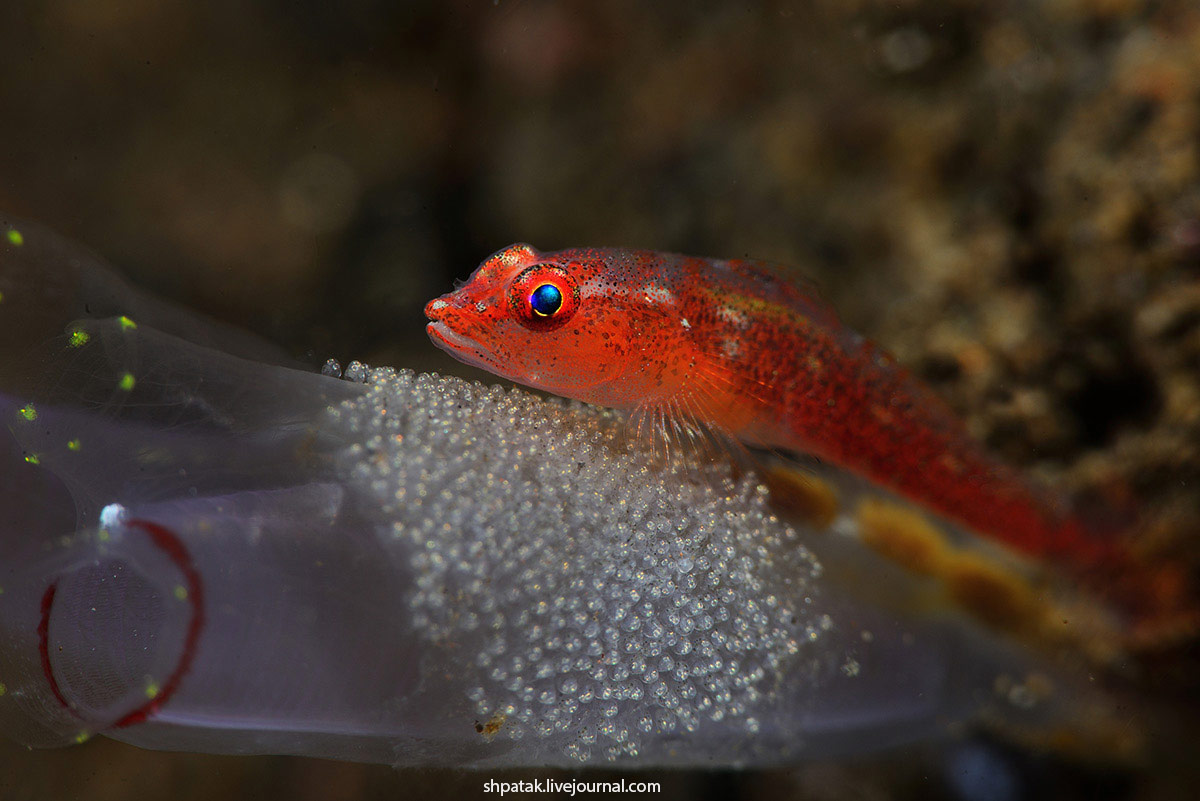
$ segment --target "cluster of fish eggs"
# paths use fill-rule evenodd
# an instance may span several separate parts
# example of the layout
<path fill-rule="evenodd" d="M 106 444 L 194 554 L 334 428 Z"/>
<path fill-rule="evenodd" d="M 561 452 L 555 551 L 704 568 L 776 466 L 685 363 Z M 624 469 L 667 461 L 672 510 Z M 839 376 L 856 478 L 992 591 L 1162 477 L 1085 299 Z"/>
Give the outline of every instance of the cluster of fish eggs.
<path fill-rule="evenodd" d="M 647 453 L 628 450 L 615 419 L 600 411 L 464 381 L 383 369 L 363 374 L 369 392 L 335 412 L 354 435 L 344 462 L 355 486 L 365 487 L 392 527 L 386 535 L 403 544 L 416 584 L 409 610 L 415 625 L 432 645 L 454 643 L 476 715 L 496 723 L 497 736 L 553 739 L 553 746 L 581 761 L 638 756 L 645 748 L 715 724 L 754 736 L 778 678 L 818 629 L 806 601 L 820 568 L 792 530 L 771 515 L 755 482 L 731 479 L 728 467 L 694 464 L 651 467 Z"/>

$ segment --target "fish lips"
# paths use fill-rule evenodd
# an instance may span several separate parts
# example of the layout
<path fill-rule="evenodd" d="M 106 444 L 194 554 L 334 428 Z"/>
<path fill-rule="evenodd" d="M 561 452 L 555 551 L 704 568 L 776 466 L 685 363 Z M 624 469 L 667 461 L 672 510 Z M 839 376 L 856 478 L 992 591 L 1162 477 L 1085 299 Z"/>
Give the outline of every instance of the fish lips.
<path fill-rule="evenodd" d="M 435 345 L 457 359 L 469 365 L 506 376 L 513 372 L 511 362 L 500 349 L 486 345 L 478 335 L 472 335 L 474 326 L 466 325 L 454 315 L 447 313 L 452 307 L 444 301 L 442 306 L 434 307 L 440 301 L 436 300 L 426 306 L 425 312 L 430 321 L 426 326 L 427 334 Z"/>

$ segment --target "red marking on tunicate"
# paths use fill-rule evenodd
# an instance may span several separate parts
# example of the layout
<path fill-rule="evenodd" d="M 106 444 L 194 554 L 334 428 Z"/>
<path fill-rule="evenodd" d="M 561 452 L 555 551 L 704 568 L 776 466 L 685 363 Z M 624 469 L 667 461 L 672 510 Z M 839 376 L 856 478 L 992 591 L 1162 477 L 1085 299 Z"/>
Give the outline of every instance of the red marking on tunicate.
<path fill-rule="evenodd" d="M 75 717 L 80 717 L 78 713 L 69 705 L 60 688 L 54 675 L 49 652 L 48 635 L 49 619 L 57 588 L 57 581 L 48 586 L 42 598 L 40 608 L 40 618 L 37 630 L 39 642 L 38 646 L 41 664 L 44 675 L 56 700 Z"/>
<path fill-rule="evenodd" d="M 143 722 L 157 711 L 174 695 L 192 664 L 199 639 L 205 620 L 203 602 L 203 582 L 182 540 L 167 528 L 151 521 L 133 520 L 128 523 L 129 527 L 136 528 L 149 535 L 156 546 L 162 550 L 181 571 L 187 584 L 188 600 L 192 611 L 180 658 L 175 668 L 155 697 L 120 718 L 112 724 L 112 728 L 120 728 Z"/>
<path fill-rule="evenodd" d="M 187 549 L 177 535 L 165 527 L 149 521 L 132 520 L 127 525 L 148 535 L 156 547 L 163 551 L 184 576 L 191 613 L 180 657 L 174 669 L 155 697 L 124 715 L 111 724 L 111 728 L 121 728 L 143 722 L 158 711 L 176 692 L 192 664 L 205 619 L 203 602 L 204 598 L 203 583 Z M 41 602 L 38 630 L 40 660 L 44 675 L 56 700 L 75 717 L 83 719 L 66 700 L 55 677 L 50 656 L 48 631 L 50 618 L 57 589 L 57 580 L 46 589 Z"/>

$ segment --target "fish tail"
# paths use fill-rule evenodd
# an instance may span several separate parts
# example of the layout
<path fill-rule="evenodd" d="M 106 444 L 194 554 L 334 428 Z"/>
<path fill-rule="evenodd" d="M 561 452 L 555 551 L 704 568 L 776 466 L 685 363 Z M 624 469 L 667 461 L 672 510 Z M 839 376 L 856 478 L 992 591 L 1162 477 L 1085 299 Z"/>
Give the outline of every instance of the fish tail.
<path fill-rule="evenodd" d="M 1130 643 L 1139 648 L 1152 648 L 1200 634 L 1200 592 L 1193 576 L 1179 560 L 1138 547 L 1139 543 L 1156 538 L 1151 535 L 1152 524 L 1141 517 L 1131 496 L 1119 487 L 1109 487 L 1101 498 L 1093 494 L 1076 497 L 1073 512 L 1052 539 L 1055 545 L 1048 557 L 1066 567 L 1088 588 L 1125 616 Z"/>

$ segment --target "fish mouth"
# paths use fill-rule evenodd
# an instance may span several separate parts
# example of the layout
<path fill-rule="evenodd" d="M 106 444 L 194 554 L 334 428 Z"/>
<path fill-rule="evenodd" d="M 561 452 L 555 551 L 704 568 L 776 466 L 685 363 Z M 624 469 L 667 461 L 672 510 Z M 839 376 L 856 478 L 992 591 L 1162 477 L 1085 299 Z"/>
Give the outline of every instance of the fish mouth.
<path fill-rule="evenodd" d="M 510 372 L 500 354 L 494 350 L 484 346 L 480 341 L 467 334 L 454 330 L 445 320 L 434 320 L 426 324 L 426 331 L 433 344 L 466 364 L 506 376 Z"/>

